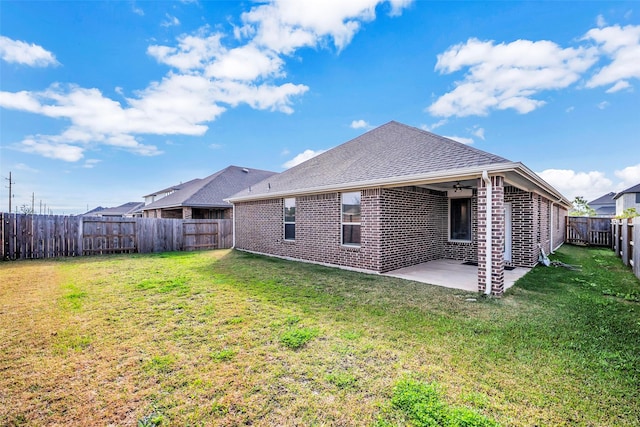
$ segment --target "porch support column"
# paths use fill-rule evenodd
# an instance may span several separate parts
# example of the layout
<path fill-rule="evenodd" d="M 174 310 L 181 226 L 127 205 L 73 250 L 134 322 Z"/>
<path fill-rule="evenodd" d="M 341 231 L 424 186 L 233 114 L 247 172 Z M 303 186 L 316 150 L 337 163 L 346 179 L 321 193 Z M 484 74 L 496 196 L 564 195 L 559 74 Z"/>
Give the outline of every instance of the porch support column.
<path fill-rule="evenodd" d="M 182 218 L 185 219 L 192 219 L 192 208 L 190 207 L 183 207 L 183 214 Z"/>
<path fill-rule="evenodd" d="M 504 293 L 504 255 L 505 233 L 504 194 L 504 176 L 490 176 L 491 184 L 491 224 L 487 224 L 487 188 L 483 178 L 478 179 L 477 202 L 477 215 L 478 223 L 477 227 L 478 257 L 478 291 L 485 294 L 487 283 L 487 276 L 486 269 L 488 256 L 491 261 L 491 295 L 500 296 Z M 491 240 L 491 253 L 487 255 L 487 231 Z"/>

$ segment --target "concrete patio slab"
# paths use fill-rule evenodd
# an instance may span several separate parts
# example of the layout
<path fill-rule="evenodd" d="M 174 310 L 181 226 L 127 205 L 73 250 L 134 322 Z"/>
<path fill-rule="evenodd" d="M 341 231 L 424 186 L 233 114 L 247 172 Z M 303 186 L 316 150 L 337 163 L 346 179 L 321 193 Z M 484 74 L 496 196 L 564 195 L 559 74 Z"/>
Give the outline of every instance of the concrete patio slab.
<path fill-rule="evenodd" d="M 477 273 L 478 267 L 473 265 L 465 265 L 462 261 L 442 259 L 403 268 L 386 273 L 383 275 L 399 278 L 451 288 L 464 290 L 473 292 L 477 292 Z M 527 273 L 531 269 L 519 267 L 512 270 L 505 270 L 505 290 L 512 286 L 516 281 Z"/>

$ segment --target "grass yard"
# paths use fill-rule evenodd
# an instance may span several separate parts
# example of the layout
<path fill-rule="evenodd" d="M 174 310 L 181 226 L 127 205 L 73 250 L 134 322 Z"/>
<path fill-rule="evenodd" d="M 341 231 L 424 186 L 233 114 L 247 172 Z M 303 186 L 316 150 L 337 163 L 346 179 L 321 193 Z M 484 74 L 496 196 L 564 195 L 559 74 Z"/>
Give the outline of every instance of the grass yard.
<path fill-rule="evenodd" d="M 552 258 L 583 267 L 581 271 L 539 266 L 521 280 L 500 299 L 466 300 L 479 295 L 411 282 L 228 251 L 154 254 L 0 263 L 0 425 L 181 425 L 329 425 L 352 426 L 428 425 L 431 421 L 448 425 L 559 426 L 640 426 L 640 281 L 608 250 L 565 246 Z"/>

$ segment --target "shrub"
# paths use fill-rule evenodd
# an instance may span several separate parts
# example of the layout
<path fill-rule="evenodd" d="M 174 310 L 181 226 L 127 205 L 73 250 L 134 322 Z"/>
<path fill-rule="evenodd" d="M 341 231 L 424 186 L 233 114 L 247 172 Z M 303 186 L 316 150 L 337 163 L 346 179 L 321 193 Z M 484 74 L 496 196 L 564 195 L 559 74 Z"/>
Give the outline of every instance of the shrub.
<path fill-rule="evenodd" d="M 305 344 L 318 335 L 318 330 L 314 328 L 298 328 L 296 329 L 291 329 L 282 334 L 280 338 L 281 343 L 287 347 L 293 349 L 298 349 L 304 346 Z"/>

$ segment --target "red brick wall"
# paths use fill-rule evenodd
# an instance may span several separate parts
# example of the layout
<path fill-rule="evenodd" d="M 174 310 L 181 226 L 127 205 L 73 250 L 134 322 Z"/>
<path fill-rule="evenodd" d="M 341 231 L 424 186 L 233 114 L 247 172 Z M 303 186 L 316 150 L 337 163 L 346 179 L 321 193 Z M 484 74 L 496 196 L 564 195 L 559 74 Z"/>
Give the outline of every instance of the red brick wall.
<path fill-rule="evenodd" d="M 510 264 L 514 266 L 531 267 L 535 265 L 537 261 L 537 236 L 534 206 L 533 199 L 533 194 L 516 188 L 511 186 L 507 186 L 504 191 L 505 202 L 511 202 L 512 206 L 512 260 Z"/>
<path fill-rule="evenodd" d="M 446 240 L 447 220 L 447 194 L 416 187 L 383 189 L 381 203 L 383 221 L 382 228 L 382 273 L 444 257 L 444 244 Z"/>
<path fill-rule="evenodd" d="M 361 211 L 362 219 L 360 247 L 341 246 L 341 201 L 339 193 L 334 193 L 296 197 L 296 241 L 285 241 L 283 237 L 283 199 L 274 199 L 263 201 L 240 203 L 236 204 L 236 248 L 241 249 L 322 263 L 332 264 L 367 270 L 380 271 L 380 227 L 379 200 L 380 190 L 363 190 L 361 200 Z"/>

